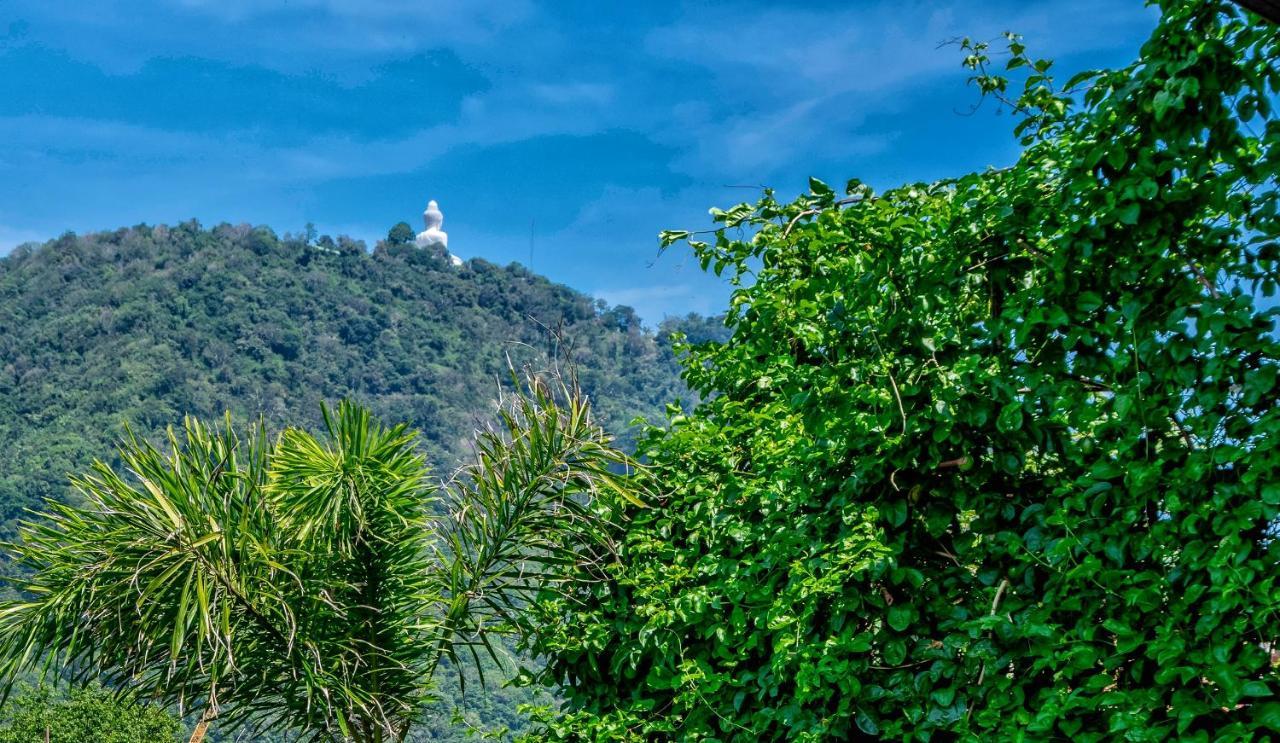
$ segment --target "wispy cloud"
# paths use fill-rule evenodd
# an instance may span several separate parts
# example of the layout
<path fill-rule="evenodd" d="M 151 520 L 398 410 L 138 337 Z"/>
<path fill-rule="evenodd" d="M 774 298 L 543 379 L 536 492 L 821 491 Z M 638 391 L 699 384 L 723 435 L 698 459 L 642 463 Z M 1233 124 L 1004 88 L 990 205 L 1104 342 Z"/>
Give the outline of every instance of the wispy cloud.
<path fill-rule="evenodd" d="M 707 68 L 713 73 L 717 87 L 736 95 L 758 99 L 825 96 L 853 90 L 882 90 L 912 76 L 954 65 L 954 59 L 920 52 L 932 50 L 950 31 L 951 12 L 915 2 L 907 9 L 896 3 L 856 3 L 836 12 L 800 7 L 770 7 L 742 13 L 720 13 L 715 7 L 690 6 L 686 15 L 670 26 L 654 29 L 646 35 L 645 48 L 652 54 Z"/>
<path fill-rule="evenodd" d="M 1033 53 L 1061 54 L 1127 43 L 1135 27 L 1150 25 L 1150 14 L 1137 8 L 1121 13 L 1112 0 L 1085 0 L 1063 3 L 966 2 L 909 0 L 905 2 L 852 3 L 836 10 L 776 4 L 746 12 L 726 13 L 722 6 L 690 5 L 683 16 L 670 25 L 649 30 L 645 38 L 646 49 L 652 54 L 709 69 L 718 89 L 752 100 L 824 97 L 849 92 L 880 92 L 900 87 L 923 75 L 957 74 L 959 59 L 954 50 L 939 49 L 939 44 L 965 35 L 984 40 L 1010 30 L 1030 36 Z"/>
<path fill-rule="evenodd" d="M 705 207 L 752 198 L 724 184 L 770 184 L 784 193 L 803 189 L 808 174 L 839 182 L 856 175 L 879 185 L 939 176 L 1007 160 L 1013 149 L 1004 121 L 954 115 L 971 100 L 955 49 L 937 49 L 938 41 L 962 34 L 988 38 L 1007 28 L 1026 32 L 1032 49 L 1053 57 L 1115 47 L 1133 53 L 1152 11 L 1110 0 L 1046 0 L 1042 3 L 873 0 L 835 5 L 751 1 L 578 5 L 527 0 L 176 0 L 11 0 L 0 4 L 0 29 L 16 29 L 0 42 L 0 222 L 35 235 L 187 218 L 270 223 L 285 231 L 310 221 L 373 238 L 397 220 L 416 217 L 426 197 L 441 198 L 460 255 L 528 260 L 530 223 L 536 223 L 536 269 L 577 286 L 595 286 L 654 320 L 666 312 L 719 308 L 726 290 L 675 254 L 655 260 L 658 229 L 706 225 Z"/>
<path fill-rule="evenodd" d="M 721 6 L 689 5 L 674 23 L 648 31 L 644 42 L 647 53 L 706 71 L 709 88 L 675 103 L 671 125 L 661 128 L 659 139 L 683 151 L 676 165 L 684 172 L 719 171 L 727 177 L 768 181 L 787 175 L 795 163 L 842 161 L 886 151 L 898 134 L 879 123 L 868 129 L 869 115 L 901 111 L 925 117 L 918 91 L 928 89 L 936 80 L 953 79 L 957 88 L 964 84 L 957 49 L 939 43 L 967 35 L 984 40 L 1011 28 L 1033 37 L 1032 50 L 1047 54 L 1072 53 L 1126 42 L 1151 19 L 1146 12 L 1118 13 L 1115 4 L 1099 0 L 1024 6 L 1007 2 L 984 3 L 906 1 L 851 4 L 838 10 L 776 5 L 730 14 Z"/>
<path fill-rule="evenodd" d="M 318 73 L 290 75 L 257 65 L 235 65 L 213 60 L 185 57 L 151 59 L 136 71 L 112 73 L 33 43 L 0 50 L 0 111 L 9 115 L 32 114 L 93 118 L 173 131 L 223 132 L 270 141 L 297 141 L 337 132 L 364 139 L 394 136 L 439 122 L 456 120 L 462 100 L 485 89 L 488 81 L 448 51 L 421 54 L 375 65 L 368 79 L 351 85 Z"/>
<path fill-rule="evenodd" d="M 877 153 L 884 150 L 892 140 L 892 131 L 864 131 L 865 113 L 844 101 L 833 98 L 810 98 L 776 109 L 718 118 L 705 118 L 697 124 L 687 123 L 664 128 L 658 140 L 676 146 L 681 154 L 673 164 L 677 170 L 687 173 L 716 173 L 729 181 L 768 182 L 797 163 Z"/>
<path fill-rule="evenodd" d="M 527 20 L 535 11 L 535 4 L 527 0 L 476 0 L 466 3 L 451 2 L 447 0 L 162 0 L 162 4 L 197 11 L 231 22 L 243 22 L 265 16 L 317 14 L 338 19 L 371 23 L 393 23 L 414 22 L 421 25 L 420 32 L 455 35 L 464 31 L 503 29 Z"/>

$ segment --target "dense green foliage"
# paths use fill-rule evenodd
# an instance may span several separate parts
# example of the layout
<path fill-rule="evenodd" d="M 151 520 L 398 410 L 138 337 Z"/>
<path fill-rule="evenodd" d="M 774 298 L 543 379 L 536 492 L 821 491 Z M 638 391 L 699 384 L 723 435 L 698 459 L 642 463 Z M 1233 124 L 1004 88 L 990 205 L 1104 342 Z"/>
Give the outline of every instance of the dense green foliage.
<path fill-rule="evenodd" d="M 1271 106 L 1280 90 L 1280 34 L 1227 3 L 1171 0 L 1139 60 L 1125 69 L 1084 74 L 1055 89 L 1046 61 L 1028 58 L 1015 36 L 1006 68 L 1026 78 L 1011 100 L 984 44 L 965 44 L 977 83 L 1020 113 L 1023 151 L 1015 166 L 875 193 L 854 180 L 842 198 L 821 182 L 792 204 L 765 197 L 715 214 L 713 239 L 678 231 L 707 266 L 738 281 L 728 318 L 732 339 L 689 347 L 684 375 L 705 401 L 644 444 L 665 499 L 618 529 L 622 550 L 610 582 L 538 604 L 547 630 L 536 648 L 550 657 L 542 680 L 565 686 L 564 714 L 544 710 L 542 738 L 552 740 L 845 740 L 863 736 L 895 739 L 1244 740 L 1280 736 L 1280 675 L 1269 653 L 1280 636 L 1280 407 L 1277 403 L 1280 123 Z"/>
<path fill-rule="evenodd" d="M 272 441 L 261 427 L 243 436 L 188 420 L 182 436 L 170 433 L 169 452 L 130 438 L 121 452 L 124 474 L 100 462 L 92 473 L 73 479 L 84 505 L 58 507 L 22 530 L 22 542 L 8 546 L 23 574 L 23 597 L 0 603 L 0 677 L 11 679 L 51 661 L 82 679 L 101 679 L 171 705 L 198 708 L 228 729 L 293 730 L 307 740 L 402 741 L 430 700 L 441 661 L 479 660 L 478 647 L 495 658 L 493 635 L 511 630 L 528 594 L 560 588 L 561 576 L 574 577 L 576 563 L 593 566 L 610 550 L 596 519 L 639 497 L 616 487 L 630 465 L 575 390 L 553 388 L 532 377 L 526 393 L 509 395 L 500 412 L 501 426 L 478 435 L 477 460 L 443 490 L 444 514 L 432 517 L 437 496 L 413 434 L 403 425 L 386 429 L 361 408 L 345 402 L 325 417 L 325 438 L 290 427 Z"/>
<path fill-rule="evenodd" d="M 560 328 L 573 349 L 583 388 L 596 401 L 595 412 L 610 429 L 620 433 L 635 415 L 659 415 L 665 403 L 683 391 L 668 347 L 627 308 L 610 308 L 515 265 L 500 267 L 476 258 L 461 267 L 412 247 L 379 247 L 369 254 L 349 240 L 278 238 L 268 229 L 224 225 L 205 231 L 193 222 L 171 227 L 137 227 L 79 237 L 69 235 L 36 248 L 21 247 L 0 261 L 0 451 L 0 538 L 13 536 L 13 521 L 23 510 L 68 493 L 67 476 L 113 450 L 125 422 L 143 436 L 156 435 L 188 414 L 211 421 L 229 411 L 240 421 L 263 416 L 272 430 L 290 424 L 318 427 L 320 401 L 352 397 L 386 420 L 405 420 L 422 432 L 429 460 L 448 475 L 507 376 L 507 353 L 518 363 L 538 357 L 552 346 L 548 329 Z"/>
<path fill-rule="evenodd" d="M 206 231 L 193 222 L 171 227 L 139 227 L 57 240 L 0 257 L 0 473 L 0 539 L 12 539 L 24 509 L 43 509 L 45 499 L 73 499 L 67 473 L 87 471 L 94 458 L 110 456 L 127 422 L 140 437 L 160 441 L 165 427 L 179 423 L 185 414 L 214 421 L 228 411 L 239 421 L 261 416 L 272 431 L 289 424 L 317 428 L 321 401 L 352 397 L 387 420 L 405 420 L 422 432 L 424 452 L 440 477 L 448 477 L 467 451 L 477 422 L 487 418 L 511 357 L 518 363 L 552 350 L 548 328 L 561 330 L 577 361 L 583 389 L 593 397 L 596 416 L 615 432 L 636 415 L 656 416 L 665 402 L 683 391 L 666 336 L 674 327 L 707 337 L 717 329 L 696 316 L 673 321 L 652 335 L 627 308 L 610 308 L 516 266 L 501 267 L 476 259 L 461 267 L 411 247 L 381 245 L 370 254 L 346 239 L 278 237 L 266 228 L 222 225 Z M 464 697 L 450 671 L 437 688 L 449 701 L 430 710 L 416 733 L 440 739 L 464 736 L 467 727 L 453 724 L 453 706 L 461 707 L 469 726 L 520 726 L 515 704 L 532 699 L 526 691 L 472 685 Z"/>
<path fill-rule="evenodd" d="M 88 740 L 97 743 L 162 743 L 178 741 L 182 728 L 180 722 L 162 708 L 134 703 L 117 697 L 99 687 L 87 687 L 71 690 L 65 697 L 56 695 L 44 687 L 37 689 L 27 689 L 9 701 L 0 713 L 0 743 L 83 743 Z"/>

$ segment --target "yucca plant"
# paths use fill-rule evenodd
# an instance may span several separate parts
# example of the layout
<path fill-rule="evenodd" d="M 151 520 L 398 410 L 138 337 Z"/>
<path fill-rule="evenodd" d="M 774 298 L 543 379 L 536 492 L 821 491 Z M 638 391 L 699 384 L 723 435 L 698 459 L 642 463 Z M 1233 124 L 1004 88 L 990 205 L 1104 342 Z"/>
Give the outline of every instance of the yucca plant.
<path fill-rule="evenodd" d="M 589 406 L 573 385 L 529 376 L 525 391 L 501 402 L 498 424 L 477 434 L 477 460 L 446 485 L 433 487 L 413 433 L 403 425 L 384 427 L 360 406 L 345 402 L 324 412 L 325 436 L 290 428 L 271 439 L 260 425 L 242 433 L 188 419 L 180 435 L 171 432 L 165 452 L 129 433 L 121 448 L 124 473 L 98 461 L 88 475 L 72 478 L 84 505 L 54 504 L 23 526 L 21 541 L 6 546 L 15 561 L 24 598 L 0 604 L 0 677 L 11 679 L 34 669 L 56 669 L 77 681 L 100 680 L 218 720 L 221 726 L 292 730 L 306 739 L 378 743 L 403 740 L 419 711 L 430 702 L 433 677 L 447 658 L 457 664 L 495 653 L 494 635 L 530 629 L 520 619 L 521 606 L 535 591 L 558 590 L 610 558 L 609 523 L 626 501 L 637 501 L 634 478 L 619 477 L 633 465 L 591 418 Z"/>

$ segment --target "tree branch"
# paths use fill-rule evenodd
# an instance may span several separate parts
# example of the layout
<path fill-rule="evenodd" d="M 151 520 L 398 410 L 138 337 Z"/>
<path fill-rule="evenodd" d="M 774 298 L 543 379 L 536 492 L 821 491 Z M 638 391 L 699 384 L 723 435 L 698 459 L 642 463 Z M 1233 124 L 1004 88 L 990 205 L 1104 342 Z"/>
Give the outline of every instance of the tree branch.
<path fill-rule="evenodd" d="M 1280 24 L 1280 1 L 1274 0 L 1231 0 L 1236 4 L 1245 9 L 1259 16 L 1273 24 Z"/>

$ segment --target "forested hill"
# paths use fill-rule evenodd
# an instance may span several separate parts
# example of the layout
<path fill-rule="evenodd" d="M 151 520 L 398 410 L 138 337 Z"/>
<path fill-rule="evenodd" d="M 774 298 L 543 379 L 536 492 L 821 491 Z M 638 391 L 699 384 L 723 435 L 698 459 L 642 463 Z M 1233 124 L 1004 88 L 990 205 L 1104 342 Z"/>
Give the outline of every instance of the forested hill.
<path fill-rule="evenodd" d="M 0 261 L 0 538 L 10 537 L 21 509 L 67 493 L 67 472 L 83 470 L 95 457 L 110 459 L 124 422 L 151 436 L 188 414 L 213 419 L 228 411 L 242 423 L 262 415 L 271 427 L 289 422 L 318 426 L 320 402 L 349 396 L 363 401 L 388 422 L 407 420 L 422 431 L 429 458 L 446 474 L 496 395 L 509 355 L 520 362 L 548 352 L 550 329 L 561 325 L 604 423 L 619 431 L 635 415 L 655 416 L 681 389 L 664 331 L 646 332 L 630 308 L 612 308 L 515 265 L 503 267 L 478 259 L 454 267 L 446 256 L 382 242 L 371 252 L 351 239 L 277 237 L 269 228 L 223 225 L 207 230 L 192 222 L 173 227 L 137 227 L 77 237 L 71 234 L 37 247 L 23 246 Z M 679 323 L 696 327 L 704 324 L 692 317 Z"/>

